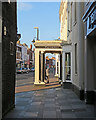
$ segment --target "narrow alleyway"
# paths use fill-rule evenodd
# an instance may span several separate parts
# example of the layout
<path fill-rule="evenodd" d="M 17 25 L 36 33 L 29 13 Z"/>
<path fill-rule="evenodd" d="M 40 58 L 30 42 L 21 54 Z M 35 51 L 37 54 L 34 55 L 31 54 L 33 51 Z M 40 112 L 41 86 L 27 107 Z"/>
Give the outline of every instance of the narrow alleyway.
<path fill-rule="evenodd" d="M 84 117 L 90 118 L 94 117 L 94 107 L 92 105 L 88 105 L 84 103 L 86 102 L 79 100 L 79 99 L 74 92 L 68 89 L 63 89 L 60 85 L 59 87 L 42 89 L 43 90 L 37 90 L 25 92 L 16 93 L 16 107 L 8 113 L 5 117 L 6 118 L 86 118 Z M 57 81 L 56 82 L 57 84 Z"/>

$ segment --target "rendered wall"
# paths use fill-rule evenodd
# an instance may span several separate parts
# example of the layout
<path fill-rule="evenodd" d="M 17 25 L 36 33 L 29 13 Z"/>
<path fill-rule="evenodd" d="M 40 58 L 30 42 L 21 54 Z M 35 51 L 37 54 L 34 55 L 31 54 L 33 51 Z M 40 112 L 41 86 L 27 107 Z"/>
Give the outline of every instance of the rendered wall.
<path fill-rule="evenodd" d="M 84 64 L 84 41 L 83 43 L 84 39 L 84 36 L 83 31 L 84 27 L 82 19 L 83 13 L 83 3 L 76 2 L 76 22 L 74 19 L 74 17 L 73 17 L 72 22 L 72 31 L 71 35 L 72 47 L 72 63 L 73 67 L 72 68 L 73 74 L 73 78 L 72 78 L 74 86 L 75 84 L 80 90 L 82 86 L 83 89 L 84 74 L 83 76 L 84 72 L 84 66 L 83 68 Z M 77 42 L 77 75 L 75 72 L 75 45 Z M 75 3 L 73 3 L 72 16 L 75 16 L 74 15 L 75 13 L 74 12 L 75 6 L 74 5 Z"/>

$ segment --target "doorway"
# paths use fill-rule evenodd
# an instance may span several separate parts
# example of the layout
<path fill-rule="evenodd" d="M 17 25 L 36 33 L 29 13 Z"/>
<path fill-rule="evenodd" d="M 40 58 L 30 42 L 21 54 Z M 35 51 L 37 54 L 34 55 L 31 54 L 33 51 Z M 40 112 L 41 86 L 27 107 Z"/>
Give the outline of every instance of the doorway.
<path fill-rule="evenodd" d="M 67 52 L 66 54 L 65 52 L 65 68 L 64 66 L 65 71 L 64 69 L 65 73 L 64 72 L 65 76 L 65 80 L 68 82 L 71 82 L 72 81 L 72 77 L 70 76 L 72 76 L 71 72 L 72 74 L 71 63 L 72 65 L 71 60 L 71 52 Z"/>

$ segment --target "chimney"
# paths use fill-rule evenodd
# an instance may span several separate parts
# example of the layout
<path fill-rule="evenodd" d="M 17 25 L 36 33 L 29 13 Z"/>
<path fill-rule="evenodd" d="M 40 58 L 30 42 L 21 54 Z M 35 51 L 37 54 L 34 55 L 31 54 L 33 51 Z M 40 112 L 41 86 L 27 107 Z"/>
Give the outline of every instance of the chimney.
<path fill-rule="evenodd" d="M 32 44 L 30 44 L 30 49 L 32 49 Z"/>

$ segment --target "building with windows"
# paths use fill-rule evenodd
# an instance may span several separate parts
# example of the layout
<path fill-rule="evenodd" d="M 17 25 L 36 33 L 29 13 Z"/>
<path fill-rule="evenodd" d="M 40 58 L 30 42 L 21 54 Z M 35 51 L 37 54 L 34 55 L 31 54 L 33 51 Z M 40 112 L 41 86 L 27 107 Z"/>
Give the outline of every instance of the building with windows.
<path fill-rule="evenodd" d="M 45 61 L 46 67 L 49 67 L 49 57 L 47 55 Z"/>
<path fill-rule="evenodd" d="M 77 94 L 80 98 L 81 99 L 85 98 L 84 97 L 84 25 L 82 19 L 82 18 L 84 11 L 84 3 L 82 2 L 69 2 L 62 0 L 61 2 L 59 14 L 61 27 L 60 30 L 61 28 L 60 34 L 61 34 L 60 38 L 62 41 L 62 50 L 63 48 L 62 55 L 62 81 L 65 89 L 66 88 L 72 88 Z"/>
<path fill-rule="evenodd" d="M 22 45 L 22 56 L 23 64 L 23 68 L 29 68 L 29 55 L 27 53 L 28 45 L 24 43 Z"/>
<path fill-rule="evenodd" d="M 32 54 L 32 67 L 35 67 L 35 49 L 33 49 Z"/>
<path fill-rule="evenodd" d="M 1 53 L 0 58 L 0 119 L 2 119 L 5 114 L 11 109 L 15 106 L 15 74 L 16 68 L 15 70 L 16 62 L 16 50 L 17 34 L 17 3 L 15 2 L 9 2 L 5 1 L 7 2 L 2 2 L 0 0 L 0 55 Z"/>
<path fill-rule="evenodd" d="M 96 83 L 95 79 L 96 77 L 95 73 L 96 69 L 96 28 L 96 1 L 80 2 L 66 2 L 62 0 L 61 2 L 59 14 L 60 16 L 61 29 L 61 33 L 62 47 L 63 51 L 62 52 L 62 81 L 65 89 L 66 88 L 70 88 L 74 91 L 75 91 L 78 96 L 79 96 L 81 100 L 85 100 L 85 102 L 89 104 L 93 104 L 94 103 L 96 107 Z M 65 27 L 68 30 L 64 30 Z M 96 112 L 96 108 L 95 106 L 95 110 Z"/>
<path fill-rule="evenodd" d="M 71 63 L 72 65 L 72 58 L 71 60 L 72 54 L 72 49 L 71 40 L 70 40 L 67 38 L 68 34 L 68 18 L 69 20 L 68 15 L 68 2 L 66 2 L 63 0 L 61 2 L 59 13 L 60 23 L 60 38 L 62 41 L 62 45 L 61 43 L 62 47 L 62 50 L 63 48 L 62 53 L 62 82 L 64 85 L 64 87 L 67 82 L 68 84 L 72 83 L 72 68 Z"/>
<path fill-rule="evenodd" d="M 32 51 L 32 46 L 31 44 L 29 49 L 28 46 L 28 45 L 24 43 L 22 44 L 21 45 L 20 40 L 18 40 L 16 46 L 16 69 L 25 68 L 29 68 L 30 70 L 33 66 L 34 68 L 34 51 Z"/>
<path fill-rule="evenodd" d="M 21 45 L 19 40 L 18 39 L 16 46 L 16 68 L 22 68 L 22 62 L 23 64 L 22 57 L 22 43 Z"/>
<path fill-rule="evenodd" d="M 28 65 L 29 63 L 29 68 L 32 68 L 33 64 L 32 65 L 33 61 L 32 56 L 33 58 L 32 54 L 33 54 L 32 48 L 32 44 L 31 43 L 30 48 L 27 49 L 27 53 L 29 56 Z"/>
<path fill-rule="evenodd" d="M 55 66 L 55 57 L 49 58 L 47 55 L 46 58 L 46 62 L 45 60 L 46 64 L 47 65 L 45 66 L 50 68 Z"/>

